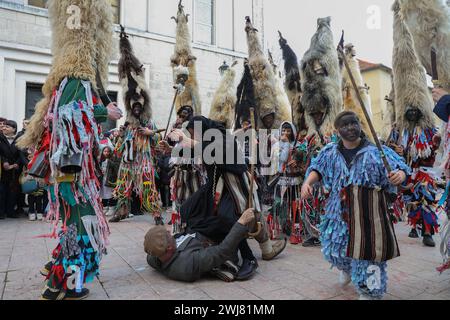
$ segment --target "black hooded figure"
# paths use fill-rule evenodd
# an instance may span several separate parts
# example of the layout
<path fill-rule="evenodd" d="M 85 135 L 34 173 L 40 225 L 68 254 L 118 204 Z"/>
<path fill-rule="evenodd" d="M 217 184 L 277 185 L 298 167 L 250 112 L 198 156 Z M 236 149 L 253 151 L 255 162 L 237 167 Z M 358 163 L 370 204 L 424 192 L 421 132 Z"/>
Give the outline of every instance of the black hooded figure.
<path fill-rule="evenodd" d="M 232 139 L 226 139 L 226 130 L 223 125 L 217 122 L 201 116 L 196 116 L 190 120 L 186 128 L 191 132 L 201 124 L 201 132 L 194 134 L 202 138 L 202 152 L 215 141 L 204 141 L 205 133 L 212 128 L 221 132 L 223 140 L 223 152 L 222 154 L 225 158 L 225 149 L 229 152 L 230 148 L 234 148 L 236 156 L 232 164 L 221 161 L 217 161 L 209 165 L 202 159 L 204 165 L 207 172 L 208 181 L 181 206 L 181 215 L 182 223 L 186 225 L 187 232 L 198 232 L 206 236 L 216 242 L 221 242 L 227 235 L 242 213 L 236 207 L 233 197 L 233 192 L 227 183 L 224 183 L 224 187 L 221 193 L 220 201 L 215 205 L 217 183 L 221 177 L 231 174 L 236 182 L 240 187 L 233 188 L 242 190 L 244 199 L 248 199 L 248 191 L 245 187 L 244 177 L 247 171 L 247 167 L 243 159 L 237 159 L 243 155 L 237 151 L 237 143 Z M 257 262 L 246 240 L 243 240 L 239 246 L 239 250 L 244 261 L 240 271 L 236 278 L 240 280 L 248 279 L 255 271 L 257 267 Z"/>

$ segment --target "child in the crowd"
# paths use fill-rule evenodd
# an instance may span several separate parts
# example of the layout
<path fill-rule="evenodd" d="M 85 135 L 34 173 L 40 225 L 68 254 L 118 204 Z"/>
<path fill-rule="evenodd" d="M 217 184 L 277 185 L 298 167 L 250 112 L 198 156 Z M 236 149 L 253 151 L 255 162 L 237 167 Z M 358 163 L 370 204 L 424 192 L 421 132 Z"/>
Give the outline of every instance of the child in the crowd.
<path fill-rule="evenodd" d="M 29 170 L 25 169 L 21 177 L 22 192 L 27 195 L 28 207 L 29 205 L 28 216 L 30 221 L 35 221 L 37 220 L 42 221 L 44 217 L 44 213 L 46 208 L 46 197 L 47 195 L 46 190 L 42 183 L 39 182 L 38 179 L 32 177 L 28 175 L 28 171 Z M 31 161 L 33 157 L 34 151 L 30 149 L 28 152 L 28 160 Z"/>
<path fill-rule="evenodd" d="M 277 238 L 284 234 L 289 235 L 291 244 L 299 244 L 301 241 L 300 231 L 301 233 L 300 222 L 300 190 L 302 181 L 301 174 L 296 155 L 296 140 L 297 134 L 295 126 L 291 123 L 285 121 L 280 128 L 280 140 L 278 144 L 279 154 L 279 170 L 280 176 L 275 191 L 275 198 L 273 216 L 269 217 L 269 229 L 271 230 L 273 238 Z"/>
<path fill-rule="evenodd" d="M 28 214 L 29 218 L 30 221 L 34 221 L 37 220 L 42 221 L 44 218 L 44 212 L 45 208 L 44 205 L 45 201 L 46 191 L 45 189 L 39 186 L 39 188 L 34 192 L 28 195 L 28 200 L 29 210 Z"/>
<path fill-rule="evenodd" d="M 100 193 L 102 200 L 105 215 L 110 216 L 114 214 L 116 203 L 112 193 L 114 189 L 114 183 L 117 181 L 108 181 L 109 177 L 108 172 L 108 165 L 113 155 L 113 146 L 109 140 L 103 140 L 101 146 L 101 156 L 100 163 L 102 175 L 101 179 L 99 179 L 102 183 Z"/>

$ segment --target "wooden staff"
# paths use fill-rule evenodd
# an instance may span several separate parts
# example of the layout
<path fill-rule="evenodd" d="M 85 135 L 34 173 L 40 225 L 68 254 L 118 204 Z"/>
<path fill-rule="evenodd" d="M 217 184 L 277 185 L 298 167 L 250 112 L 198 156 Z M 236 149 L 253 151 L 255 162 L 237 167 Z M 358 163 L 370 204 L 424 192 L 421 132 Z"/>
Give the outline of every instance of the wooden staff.
<path fill-rule="evenodd" d="M 251 153 L 251 159 L 250 174 L 251 178 L 250 185 L 249 197 L 248 204 L 248 208 L 253 208 L 253 195 L 254 185 L 255 159 L 255 154 L 257 150 L 256 147 L 254 130 L 255 126 L 255 115 L 254 108 L 250 108 L 250 115 L 251 121 L 252 131 L 251 140 L 252 138 L 251 145 L 252 148 Z"/>
<path fill-rule="evenodd" d="M 165 132 L 163 140 L 166 140 L 168 132 L 169 132 L 169 128 L 172 116 L 175 106 L 178 95 L 180 91 L 180 89 L 179 85 L 176 87 L 174 87 L 176 90 L 173 101 L 167 124 L 165 131 Z"/>
<path fill-rule="evenodd" d="M 255 161 L 256 163 L 255 155 L 257 151 L 257 145 L 255 142 L 255 127 L 256 129 L 255 122 L 256 124 L 255 117 L 255 112 L 254 108 L 250 108 L 250 117 L 252 128 L 251 127 L 252 136 L 251 147 L 252 145 L 251 155 L 250 178 L 250 186 L 248 204 L 248 208 L 253 208 L 254 206 L 253 196 L 254 190 L 255 178 L 254 180 L 255 166 Z M 256 232 L 252 233 L 249 233 L 249 237 L 255 237 L 261 233 L 262 227 L 261 222 L 257 221 L 256 224 Z M 256 219 L 256 214 L 255 217 Z"/>
<path fill-rule="evenodd" d="M 343 62 L 348 73 L 354 89 L 358 100 L 363 111 L 365 117 L 369 126 L 370 131 L 372 136 L 381 155 L 382 160 L 385 167 L 389 174 L 392 170 L 392 169 L 388 162 L 380 141 L 377 135 L 372 122 L 366 108 L 353 75 L 345 55 L 343 51 L 343 47 L 340 45 L 337 50 L 342 59 Z"/>

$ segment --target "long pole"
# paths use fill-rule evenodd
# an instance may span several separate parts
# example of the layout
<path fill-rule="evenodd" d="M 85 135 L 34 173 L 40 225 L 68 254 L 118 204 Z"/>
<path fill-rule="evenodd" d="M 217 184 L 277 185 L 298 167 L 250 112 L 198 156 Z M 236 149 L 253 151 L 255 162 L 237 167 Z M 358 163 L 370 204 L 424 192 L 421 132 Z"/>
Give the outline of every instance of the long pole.
<path fill-rule="evenodd" d="M 179 89 L 177 86 L 173 101 L 169 117 L 165 131 L 164 137 L 164 141 L 166 139 L 168 132 L 172 116 L 175 106 L 176 100 L 178 96 L 179 90 Z"/>
<path fill-rule="evenodd" d="M 255 134 L 256 130 L 255 123 L 256 125 L 255 114 L 255 108 L 250 108 L 250 119 L 252 127 L 251 126 L 252 134 L 252 141 L 250 142 L 252 147 L 251 154 L 250 177 L 251 181 L 250 182 L 250 186 L 248 204 L 248 208 L 254 208 L 253 197 L 255 180 L 254 176 L 255 170 L 255 166 L 256 158 L 255 158 L 257 150 L 257 146 L 255 142 L 256 139 Z M 262 225 L 258 218 L 256 221 L 256 228 L 255 232 L 250 232 L 248 235 L 249 237 L 254 238 L 259 235 L 262 230 Z M 255 207 L 255 218 L 258 217 L 258 214 Z"/>
<path fill-rule="evenodd" d="M 249 200 L 248 208 L 252 208 L 253 206 L 253 197 L 254 183 L 255 161 L 255 154 L 257 150 L 255 140 L 255 113 L 254 108 L 250 108 L 250 116 L 252 135 L 251 134 L 252 141 L 250 142 L 252 147 L 251 154 L 250 175 L 251 179 L 250 183 Z"/>
<path fill-rule="evenodd" d="M 350 78 L 358 100 L 363 111 L 365 117 L 369 126 L 370 131 L 372 136 L 381 155 L 382 160 L 387 171 L 390 173 L 392 169 L 388 162 L 380 141 L 377 135 L 372 122 L 366 108 L 360 93 L 354 77 L 352 73 L 345 55 L 341 46 L 338 46 L 338 53 L 340 54 Z"/>

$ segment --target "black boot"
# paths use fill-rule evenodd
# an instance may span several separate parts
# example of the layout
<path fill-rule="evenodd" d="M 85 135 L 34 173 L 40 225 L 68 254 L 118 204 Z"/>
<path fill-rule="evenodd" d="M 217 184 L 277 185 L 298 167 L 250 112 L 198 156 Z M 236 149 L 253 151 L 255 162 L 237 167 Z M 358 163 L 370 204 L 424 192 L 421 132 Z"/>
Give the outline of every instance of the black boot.
<path fill-rule="evenodd" d="M 320 240 L 316 238 L 312 237 L 307 240 L 303 242 L 302 246 L 305 247 L 311 247 L 320 246 L 321 244 Z"/>
<path fill-rule="evenodd" d="M 154 218 L 155 224 L 155 225 L 159 225 L 164 226 L 164 222 L 162 218 L 163 217 L 156 217 Z"/>
<path fill-rule="evenodd" d="M 88 297 L 90 292 L 87 288 L 83 288 L 80 293 L 76 292 L 76 290 L 68 290 L 65 295 L 64 300 L 82 300 Z"/>
<path fill-rule="evenodd" d="M 424 235 L 423 238 L 423 244 L 428 247 L 435 247 L 436 245 L 431 235 Z"/>
<path fill-rule="evenodd" d="M 61 290 L 50 288 L 46 286 L 42 294 L 40 299 L 43 300 L 49 300 L 54 301 L 59 300 L 63 300 L 65 296 L 65 292 L 62 290 Z"/>
<path fill-rule="evenodd" d="M 236 280 L 243 281 L 250 279 L 256 272 L 257 267 L 258 269 L 258 264 L 256 260 L 252 260 L 244 259 L 243 263 L 236 277 Z"/>
<path fill-rule="evenodd" d="M 408 236 L 410 238 L 419 238 L 419 236 L 416 229 L 412 229 Z"/>

